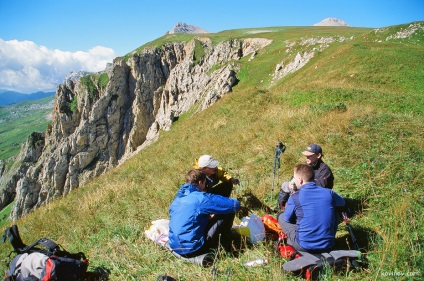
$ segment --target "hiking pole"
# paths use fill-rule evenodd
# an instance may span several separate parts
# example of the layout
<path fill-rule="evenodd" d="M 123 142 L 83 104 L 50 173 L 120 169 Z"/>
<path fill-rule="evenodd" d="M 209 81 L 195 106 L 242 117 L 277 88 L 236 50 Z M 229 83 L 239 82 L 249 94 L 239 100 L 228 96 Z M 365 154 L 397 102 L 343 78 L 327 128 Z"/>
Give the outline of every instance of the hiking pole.
<path fill-rule="evenodd" d="M 349 223 L 349 219 L 346 213 L 347 212 L 342 212 L 342 215 L 347 227 L 351 237 L 352 242 L 355 246 L 357 251 L 361 253 L 360 256 L 360 262 L 352 261 L 352 265 L 357 268 L 360 268 L 367 267 L 368 261 L 366 257 L 362 254 L 361 250 L 353 233 L 353 232 L 352 228 Z"/>
<path fill-rule="evenodd" d="M 358 251 L 361 251 L 356 239 L 353 233 L 352 227 L 351 227 L 349 223 L 349 219 L 346 213 L 347 212 L 342 212 L 342 215 L 347 227 L 351 237 L 352 242 L 355 246 Z"/>
<path fill-rule="evenodd" d="M 281 156 L 284 152 L 286 148 L 286 146 L 280 141 L 279 140 L 275 148 L 274 159 L 274 165 L 273 174 L 272 185 L 271 198 L 272 198 L 274 190 L 274 183 L 275 175 L 277 171 L 277 167 L 279 171 L 281 165 L 280 158 Z"/>

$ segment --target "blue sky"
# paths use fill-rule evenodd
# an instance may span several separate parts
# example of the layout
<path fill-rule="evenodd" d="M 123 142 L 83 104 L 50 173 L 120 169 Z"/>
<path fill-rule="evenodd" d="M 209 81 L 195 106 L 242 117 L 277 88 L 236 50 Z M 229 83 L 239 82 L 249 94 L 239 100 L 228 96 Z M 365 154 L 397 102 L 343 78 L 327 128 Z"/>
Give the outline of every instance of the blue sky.
<path fill-rule="evenodd" d="M 200 27 L 210 32 L 217 32 L 230 29 L 278 26 L 310 26 L 328 17 L 335 17 L 343 20 L 352 26 L 375 28 L 424 20 L 424 0 L 331 0 L 313 1 L 289 0 L 256 1 L 246 0 L 183 1 L 103 0 L 0 0 L 0 89 L 28 92 L 54 90 L 62 81 L 64 76 L 71 71 L 98 71 L 104 69 L 106 63 L 112 61 L 114 57 L 123 55 L 150 41 L 162 36 L 178 22 L 183 22 Z"/>

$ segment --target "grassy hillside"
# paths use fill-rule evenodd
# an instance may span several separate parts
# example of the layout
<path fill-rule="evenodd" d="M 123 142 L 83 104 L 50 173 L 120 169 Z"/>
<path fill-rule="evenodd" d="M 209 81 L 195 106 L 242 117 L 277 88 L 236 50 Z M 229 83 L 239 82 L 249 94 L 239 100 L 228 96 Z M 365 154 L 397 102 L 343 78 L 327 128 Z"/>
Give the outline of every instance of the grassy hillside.
<path fill-rule="evenodd" d="M 156 280 L 158 275 L 167 274 L 179 280 L 275 280 L 296 279 L 281 272 L 283 260 L 275 255 L 272 241 L 243 249 L 238 256 L 223 253 L 212 268 L 202 268 L 175 258 L 146 238 L 144 232 L 155 219 L 168 218 L 168 209 L 187 170 L 193 166 L 195 158 L 203 154 L 211 154 L 234 176 L 242 181 L 233 193 L 234 198 L 250 192 L 266 205 L 274 208 L 279 185 L 291 175 L 293 166 L 304 161 L 301 152 L 309 143 L 320 143 L 324 150 L 324 160 L 332 169 L 335 175 L 335 190 L 346 198 L 355 212 L 351 224 L 359 244 L 370 260 L 370 267 L 364 271 L 352 273 L 325 273 L 324 280 L 386 280 L 398 273 L 396 280 L 417 280 L 423 277 L 423 200 L 424 64 L 423 30 L 409 39 L 384 40 L 406 26 L 396 26 L 377 33 L 371 29 L 335 27 L 287 27 L 227 31 L 210 35 L 214 41 L 237 37 L 261 37 L 273 39 L 273 43 L 259 52 L 251 62 L 246 57 L 240 61 L 239 83 L 232 92 L 206 110 L 195 115 L 187 114 L 174 123 L 170 131 L 162 132 L 158 141 L 123 164 L 62 199 L 40 209 L 17 221 L 24 241 L 30 242 L 44 236 L 50 237 L 70 251 L 84 251 L 90 259 L 92 266 L 106 266 L 112 271 L 111 280 Z M 353 37 L 354 39 L 331 44 L 329 48 L 316 52 L 312 60 L 300 70 L 276 82 L 272 82 L 271 75 L 278 63 L 291 61 L 297 53 L 308 47 L 299 44 L 287 53 L 287 40 L 300 42 L 302 38 L 336 36 Z M 288 148 L 281 158 L 282 165 L 276 178 L 276 188 L 272 191 L 274 148 L 278 141 L 284 142 Z M 261 267 L 245 268 L 242 263 L 260 257 L 269 258 L 270 264 Z M 349 236 L 342 223 L 337 236 L 338 248 L 346 249 Z M 0 255 L 6 257 L 11 248 L 9 244 L 1 244 Z M 166 36 L 150 43 L 159 45 L 170 38 Z M 262 209 L 250 209 L 261 216 L 265 214 Z"/>
<path fill-rule="evenodd" d="M 39 100 L 21 102 L 13 105 L 5 106 L 0 106 L 0 159 L 5 160 L 18 154 L 21 147 L 21 143 L 25 141 L 32 132 L 44 132 L 51 121 L 48 116 L 52 111 L 52 107 L 46 108 L 45 105 L 49 103 L 54 97 L 47 97 Z"/>

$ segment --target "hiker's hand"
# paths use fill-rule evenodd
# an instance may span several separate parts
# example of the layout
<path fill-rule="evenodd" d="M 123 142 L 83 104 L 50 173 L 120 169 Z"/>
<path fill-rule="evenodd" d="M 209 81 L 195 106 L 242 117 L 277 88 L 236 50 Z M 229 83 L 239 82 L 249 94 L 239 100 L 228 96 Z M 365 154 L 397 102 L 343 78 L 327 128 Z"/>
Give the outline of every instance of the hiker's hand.
<path fill-rule="evenodd" d="M 294 180 L 292 179 L 289 183 L 289 187 L 293 193 L 294 192 L 297 191 L 297 188 Z"/>

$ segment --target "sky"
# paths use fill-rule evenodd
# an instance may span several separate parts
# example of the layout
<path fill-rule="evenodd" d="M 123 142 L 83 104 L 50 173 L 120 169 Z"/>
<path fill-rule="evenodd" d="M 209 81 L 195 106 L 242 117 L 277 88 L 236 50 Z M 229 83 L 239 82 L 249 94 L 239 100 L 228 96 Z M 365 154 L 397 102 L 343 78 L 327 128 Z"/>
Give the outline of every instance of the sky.
<path fill-rule="evenodd" d="M 95 72 L 103 70 L 108 62 L 112 62 L 115 57 L 124 55 L 146 43 L 161 37 L 177 23 L 182 22 L 199 27 L 209 32 L 217 32 L 230 29 L 281 26 L 311 26 L 328 17 L 334 17 L 345 21 L 351 26 L 376 28 L 424 20 L 424 0 L 273 0 L 267 1 L 239 0 L 216 0 L 210 1 L 172 0 L 152 1 L 138 0 L 0 0 L 0 92 L 6 90 L 24 93 L 31 93 L 39 91 L 54 91 L 66 75 L 73 71 L 84 71 Z"/>

